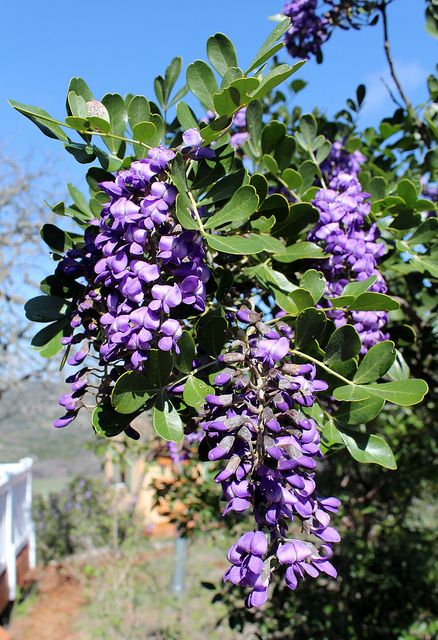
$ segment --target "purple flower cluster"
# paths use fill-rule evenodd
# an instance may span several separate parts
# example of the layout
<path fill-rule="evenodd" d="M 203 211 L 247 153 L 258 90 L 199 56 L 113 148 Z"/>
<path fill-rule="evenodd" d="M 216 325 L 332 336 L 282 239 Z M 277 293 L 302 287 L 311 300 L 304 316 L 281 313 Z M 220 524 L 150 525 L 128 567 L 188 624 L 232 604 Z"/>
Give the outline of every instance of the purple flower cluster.
<path fill-rule="evenodd" d="M 344 287 L 351 281 L 361 281 L 375 275 L 376 280 L 369 290 L 383 294 L 388 290 L 385 281 L 377 266 L 385 251 L 385 245 L 377 241 L 380 235 L 376 224 L 368 224 L 366 218 L 370 212 L 369 195 L 364 192 L 356 176 L 345 173 L 340 173 L 331 180 L 328 189 L 319 189 L 313 203 L 320 212 L 320 219 L 308 235 L 308 239 L 323 247 L 329 256 L 327 260 L 319 262 L 316 267 L 324 273 L 327 281 L 326 295 L 335 297 L 341 295 Z M 384 330 L 388 317 L 386 312 L 351 311 L 351 321 L 361 337 L 363 354 L 376 343 L 389 338 Z M 334 320 L 337 327 L 341 326 L 350 321 L 350 314 L 338 309 L 328 309 L 328 316 Z"/>
<path fill-rule="evenodd" d="M 291 28 L 286 32 L 285 39 L 286 46 L 290 54 L 294 57 L 303 58 L 307 58 L 311 55 L 318 55 L 321 49 L 321 45 L 325 42 L 328 36 L 328 21 L 326 17 L 317 14 L 318 4 L 318 0 L 293 0 L 286 3 L 284 7 L 283 12 L 286 16 L 291 18 Z"/>
<path fill-rule="evenodd" d="M 361 165 L 366 161 L 366 157 L 358 150 L 350 153 L 345 149 L 344 142 L 336 141 L 332 144 L 329 156 L 321 165 L 321 169 L 324 174 L 328 175 L 330 180 L 341 173 L 346 173 L 357 178 L 361 170 Z"/>
<path fill-rule="evenodd" d="M 323 499 L 316 494 L 315 474 L 318 460 L 322 458 L 319 433 L 316 423 L 304 412 L 314 404 L 316 393 L 327 388 L 326 383 L 315 378 L 315 365 L 291 363 L 291 327 L 280 320 L 273 328 L 261 322 L 259 314 L 244 307 L 236 314 L 240 325 L 246 323 L 246 330 L 238 329 L 239 338 L 231 344 L 230 351 L 218 358 L 226 367 L 215 376 L 216 394 L 206 395 L 206 409 L 200 425 L 206 434 L 200 446 L 208 452 L 208 460 L 225 462 L 215 481 L 221 484 L 226 503 L 224 513 L 251 511 L 254 515 L 257 531 L 245 533 L 229 551 L 228 558 L 232 565 L 225 574 L 224 579 L 252 590 L 246 601 L 247 606 L 260 606 L 266 601 L 271 573 L 280 565 L 286 565 L 286 583 L 293 590 L 306 574 L 315 577 L 321 571 L 334 577 L 337 573 L 328 560 L 331 554 L 331 543 L 341 540 L 339 534 L 330 524 L 330 513 L 338 511 L 339 501 L 334 498 Z M 321 542 L 320 550 L 312 543 L 288 537 L 288 527 L 292 524 L 299 530 Z"/>
<path fill-rule="evenodd" d="M 204 263 L 205 254 L 201 236 L 196 232 L 182 230 L 170 212 L 177 195 L 176 189 L 165 180 L 165 171 L 175 154 L 170 150 L 161 147 L 150 149 L 147 158 L 133 162 L 129 168 L 118 173 L 113 181 L 103 182 L 100 187 L 111 199 L 103 208 L 98 226 L 87 230 L 84 248 L 69 251 L 58 267 L 60 273 L 85 282 L 84 294 L 80 298 L 72 315 L 70 325 L 74 329 L 82 326 L 82 331 L 66 339 L 65 343 L 84 345 L 67 363 L 79 366 L 87 356 L 90 342 L 94 343 L 102 364 L 116 364 L 126 369 L 142 370 L 151 348 L 179 353 L 178 341 L 182 334 L 182 324 L 175 316 L 175 311 L 183 309 L 186 317 L 205 310 L 205 284 L 209 277 L 209 272 Z M 81 405 L 81 398 L 86 390 L 86 380 L 82 377 L 87 368 L 71 377 L 72 393 L 61 397 L 60 403 L 67 411 L 67 415 L 55 422 L 55 426 L 64 426 L 74 419 Z M 198 148 L 198 140 L 189 134 L 190 153 Z"/>

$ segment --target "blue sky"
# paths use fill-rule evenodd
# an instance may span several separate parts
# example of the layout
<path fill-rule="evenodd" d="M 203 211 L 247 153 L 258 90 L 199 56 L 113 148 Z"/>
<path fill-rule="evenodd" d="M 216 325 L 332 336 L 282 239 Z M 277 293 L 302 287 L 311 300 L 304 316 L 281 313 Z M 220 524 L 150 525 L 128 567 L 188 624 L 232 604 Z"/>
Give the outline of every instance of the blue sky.
<path fill-rule="evenodd" d="M 4 2 L 0 27 L 0 141 L 4 152 L 19 158 L 27 157 L 39 165 L 49 158 L 63 182 L 70 180 L 80 185 L 83 168 L 64 152 L 60 144 L 45 137 L 27 120 L 12 110 L 5 101 L 9 98 L 43 107 L 55 117 L 64 118 L 65 92 L 71 76 L 78 75 L 85 78 L 98 98 L 107 92 L 143 93 L 151 98 L 153 77 L 164 70 L 173 55 L 182 55 L 185 64 L 205 55 L 205 40 L 214 32 L 223 31 L 234 41 L 242 67 L 249 61 L 274 24 L 266 17 L 281 10 L 282 2 L 262 0 L 249 1 L 223 0 L 219 3 L 202 0 L 169 0 L 155 3 L 148 0 L 131 0 L 128 4 L 111 0 L 77 0 L 73 3 L 57 2 L 53 0 L 24 0 L 19 4 Z M 310 83 L 299 100 L 309 110 L 315 105 L 330 114 L 335 113 L 361 82 L 367 84 L 369 96 L 362 119 L 363 124 L 375 123 L 393 107 L 380 78 L 386 75 L 381 29 L 377 26 L 357 32 L 337 31 L 324 49 L 325 62 L 321 67 L 310 61 L 297 74 Z M 425 97 L 425 78 L 433 69 L 436 58 L 436 43 L 424 30 L 424 0 L 396 0 L 389 8 L 390 32 L 396 62 L 407 91 L 415 104 Z"/>

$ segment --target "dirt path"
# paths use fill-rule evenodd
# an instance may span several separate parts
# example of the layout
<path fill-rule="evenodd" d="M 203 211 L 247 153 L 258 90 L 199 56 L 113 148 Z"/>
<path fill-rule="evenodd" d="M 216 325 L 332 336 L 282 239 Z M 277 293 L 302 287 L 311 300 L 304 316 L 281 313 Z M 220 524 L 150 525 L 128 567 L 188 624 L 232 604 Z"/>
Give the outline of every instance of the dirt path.
<path fill-rule="evenodd" d="M 8 630 L 12 640 L 81 640 L 80 634 L 73 630 L 77 612 L 84 602 L 83 590 L 79 581 L 70 569 L 61 565 L 46 567 L 37 578 L 37 599 L 30 607 L 25 616 L 17 618 L 12 618 L 12 623 Z"/>

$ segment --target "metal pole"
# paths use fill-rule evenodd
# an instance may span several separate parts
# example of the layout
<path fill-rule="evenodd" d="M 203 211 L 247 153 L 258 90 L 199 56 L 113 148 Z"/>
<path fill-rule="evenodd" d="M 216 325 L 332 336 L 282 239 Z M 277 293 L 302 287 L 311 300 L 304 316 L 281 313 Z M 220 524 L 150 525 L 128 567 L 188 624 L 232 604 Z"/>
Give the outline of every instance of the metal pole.
<path fill-rule="evenodd" d="M 172 592 L 178 595 L 183 593 L 185 590 L 185 576 L 186 564 L 187 542 L 187 538 L 180 536 L 178 536 L 175 541 L 174 565 L 174 569 L 171 584 L 171 588 Z"/>

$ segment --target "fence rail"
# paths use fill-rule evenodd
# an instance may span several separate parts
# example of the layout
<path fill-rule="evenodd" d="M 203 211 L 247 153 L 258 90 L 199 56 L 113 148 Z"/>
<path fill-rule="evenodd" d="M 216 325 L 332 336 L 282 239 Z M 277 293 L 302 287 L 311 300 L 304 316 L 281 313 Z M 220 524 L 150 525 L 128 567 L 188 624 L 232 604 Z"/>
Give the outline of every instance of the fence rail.
<path fill-rule="evenodd" d="M 23 458 L 18 463 L 6 464 L 0 464 L 0 576 L 7 581 L 8 601 L 12 601 L 16 598 L 17 576 L 17 558 L 26 546 L 28 547 L 29 568 L 33 568 L 36 562 L 35 541 L 35 534 L 31 511 L 32 507 L 32 468 L 33 462 L 31 458 Z"/>

